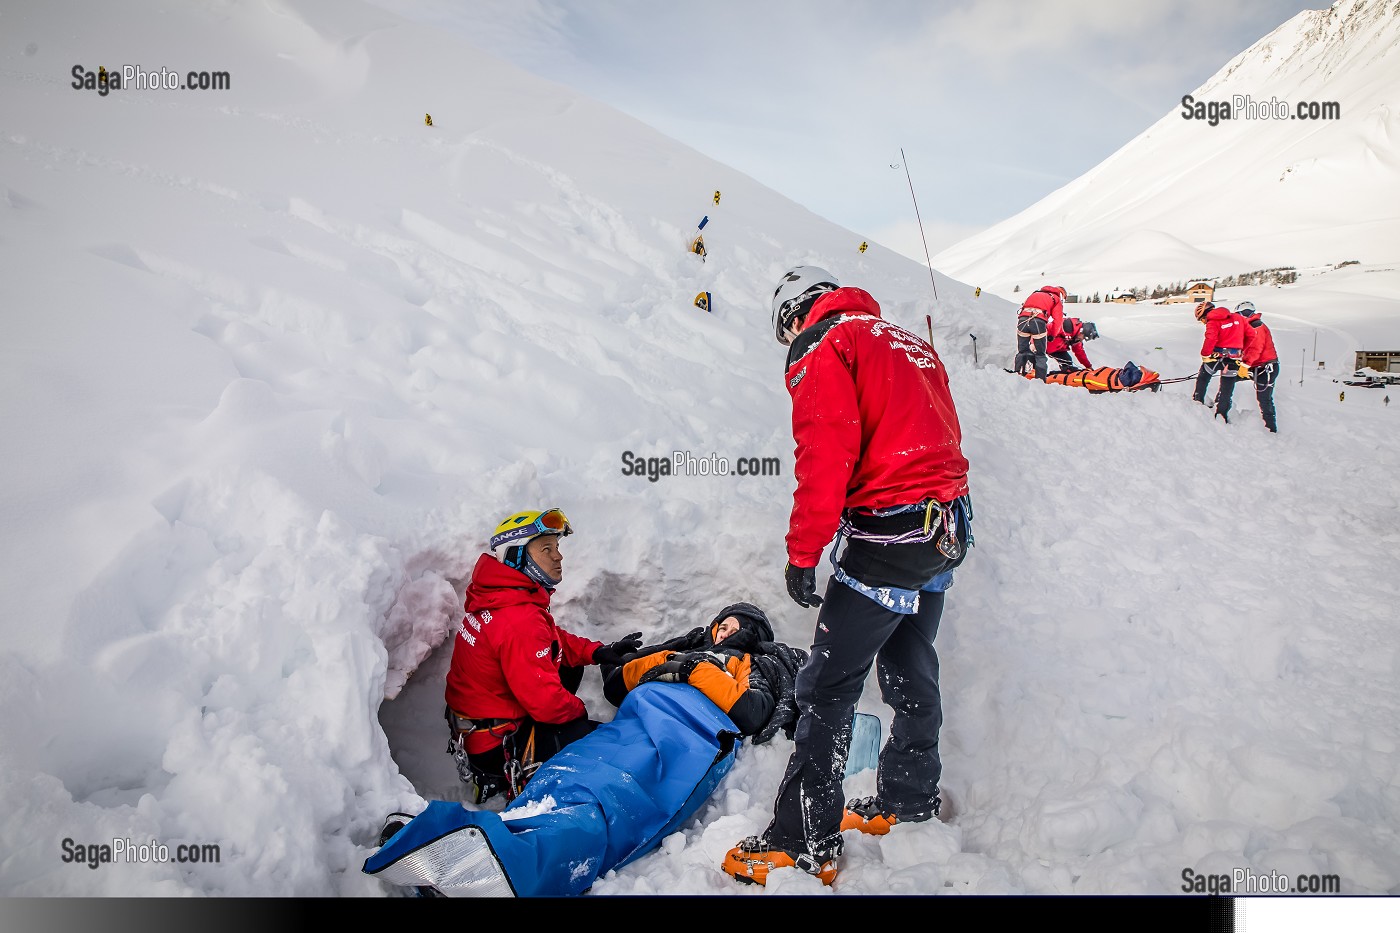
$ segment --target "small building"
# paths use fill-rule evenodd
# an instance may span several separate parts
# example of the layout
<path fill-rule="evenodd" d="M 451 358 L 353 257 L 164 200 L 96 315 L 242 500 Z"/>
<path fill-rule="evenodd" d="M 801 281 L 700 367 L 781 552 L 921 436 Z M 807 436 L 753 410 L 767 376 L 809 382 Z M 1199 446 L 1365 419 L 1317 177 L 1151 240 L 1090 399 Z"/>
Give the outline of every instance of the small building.
<path fill-rule="evenodd" d="M 1192 284 L 1187 290 L 1187 300 L 1196 303 L 1203 301 L 1212 300 L 1215 286 L 1212 283 L 1201 281 Z"/>
<path fill-rule="evenodd" d="M 1125 292 L 1109 299 L 1110 302 L 1115 303 L 1137 303 L 1137 297 L 1131 292 Z"/>
<path fill-rule="evenodd" d="M 1368 368 L 1381 373 L 1400 373 L 1400 350 L 1394 351 L 1357 351 L 1355 355 L 1355 370 L 1360 370 Z"/>

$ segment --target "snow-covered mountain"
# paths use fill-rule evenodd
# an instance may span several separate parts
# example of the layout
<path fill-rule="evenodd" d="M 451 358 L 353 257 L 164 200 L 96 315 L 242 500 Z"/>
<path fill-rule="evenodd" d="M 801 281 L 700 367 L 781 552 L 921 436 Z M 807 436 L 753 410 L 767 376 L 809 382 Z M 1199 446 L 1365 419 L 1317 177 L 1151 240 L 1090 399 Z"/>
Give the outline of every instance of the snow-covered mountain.
<path fill-rule="evenodd" d="M 1092 170 L 1020 213 L 938 254 L 935 267 L 1004 296 L 1057 283 L 1083 295 L 1284 266 L 1332 266 L 1350 259 L 1373 264 L 1400 259 L 1400 8 L 1394 0 L 1339 0 L 1330 9 L 1300 13 L 1230 61 L 1204 85 L 1189 92 L 1191 105 L 1175 101 L 1160 120 Z M 1308 105 L 1338 105 L 1339 118 L 1329 119 Z M 1270 108 L 1234 109 L 1246 100 Z M 1276 117 L 1274 101 L 1285 106 L 1286 119 Z M 1228 105 L 1232 118 L 1220 120 L 1221 104 Z M 1301 104 L 1314 119 L 1296 118 Z M 1074 133 L 1073 118 L 1065 119 L 1065 133 Z M 1028 143 L 1053 146 L 1053 139 Z"/>
<path fill-rule="evenodd" d="M 786 266 L 813 261 L 872 291 L 893 321 L 933 336 L 949 374 L 971 462 L 976 544 L 953 589 L 938 641 L 945 699 L 944 781 L 961 815 L 852 842 L 834 889 L 803 876 L 773 879 L 767 893 L 1176 893 L 1184 870 L 1337 874 L 1345 892 L 1400 892 L 1400 696 L 1396 604 L 1400 597 L 1399 409 L 1371 390 L 1339 391 L 1316 367 L 1278 387 L 1280 436 L 1266 434 L 1246 390 L 1228 428 L 1189 401 L 1185 388 L 1103 397 L 1008 376 L 1013 305 L 939 273 L 934 303 L 926 269 L 860 238 L 619 113 L 370 6 L 298 0 L 193 5 L 140 0 L 122 4 L 29 4 L 4 11 L 0 60 L 0 438 L 0 895 L 383 895 L 361 868 L 386 814 L 461 795 L 445 747 L 441 678 L 468 571 L 497 521 L 522 507 L 560 505 L 575 523 L 554 608 L 566 629 L 602 639 L 684 632 L 736 598 L 765 606 L 781 639 L 808 646 L 814 619 L 783 592 L 783 543 L 793 482 L 789 410 L 766 300 Z M 714 799 L 658 851 L 598 881 L 593 894 L 756 894 L 717 871 L 724 850 L 766 824 L 790 743 L 745 748 Z M 1323 330 L 1323 354 L 1355 350 L 1353 334 L 1385 333 L 1400 271 L 1369 264 L 1307 277 L 1292 289 L 1253 293 L 1290 362 Z M 1200 328 L 1186 315 L 1104 308 L 1095 362 L 1136 361 L 1172 376 L 1194 371 Z M 781 475 L 643 477 L 622 472 L 624 452 L 779 458 Z M 225 91 L 73 88 L 73 73 L 125 66 L 229 73 Z M 220 847 L 218 862 L 76 861 L 114 842 Z M 592 671 L 580 691 L 596 719 L 611 716 Z M 861 707 L 890 721 L 872 676 Z M 687 247 L 704 216 L 705 261 Z M 867 771 L 847 782 L 852 795 L 874 791 Z"/>

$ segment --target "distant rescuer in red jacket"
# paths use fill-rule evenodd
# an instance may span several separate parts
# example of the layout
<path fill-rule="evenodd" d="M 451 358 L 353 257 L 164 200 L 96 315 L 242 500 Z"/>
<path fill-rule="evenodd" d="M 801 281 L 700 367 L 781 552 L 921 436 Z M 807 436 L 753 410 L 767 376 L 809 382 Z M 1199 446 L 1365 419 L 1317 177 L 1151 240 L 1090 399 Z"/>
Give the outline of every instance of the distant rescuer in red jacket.
<path fill-rule="evenodd" d="M 1070 354 L 1071 350 L 1084 370 L 1092 368 L 1083 345 L 1086 340 L 1098 339 L 1097 327 L 1093 322 L 1083 323 L 1080 319 L 1067 316 L 1063 320 L 1062 330 L 1059 336 L 1048 341 L 1046 347 L 1047 356 L 1059 363 L 1062 371 L 1072 371 L 1076 368 Z"/>
<path fill-rule="evenodd" d="M 1228 424 L 1234 389 L 1240 375 L 1246 326 L 1244 317 L 1224 306 L 1218 306 L 1209 301 L 1202 301 L 1195 308 L 1195 318 L 1206 326 L 1201 352 L 1201 366 L 1197 375 L 1193 397 L 1194 401 L 1206 405 L 1205 396 L 1212 376 L 1219 372 L 1221 379 L 1214 406 L 1216 417 L 1223 418 Z"/>
<path fill-rule="evenodd" d="M 820 607 L 810 656 L 796 677 L 797 721 L 793 751 L 775 801 L 773 818 L 763 835 L 748 837 L 727 853 L 722 870 L 739 880 L 763 885 L 771 868 L 796 867 L 830 884 L 836 876 L 842 829 L 883 834 L 896 822 L 919 822 L 939 814 L 941 700 L 935 638 L 953 573 L 971 544 L 967 472 L 958 420 L 943 364 L 929 343 L 881 318 L 877 301 L 862 288 L 842 287 L 832 274 L 815 266 L 799 266 L 784 274 L 772 298 L 775 339 L 789 347 L 785 381 L 792 398 L 797 484 L 787 537 L 786 584 L 790 597 L 802 607 Z M 842 783 L 856 704 L 872 664 L 877 667 L 882 699 L 895 711 L 890 735 L 879 759 L 876 796 L 843 804 Z M 824 599 L 816 594 L 816 566 L 832 537 L 834 573 Z M 849 540 L 836 564 L 842 536 Z"/>
<path fill-rule="evenodd" d="M 621 663 L 623 656 L 641 646 L 641 632 L 608 645 L 573 634 L 557 626 L 549 610 L 550 596 L 562 579 L 561 539 L 573 531 L 561 509 L 519 512 L 498 524 L 489 544 L 501 558 L 483 552 L 476 563 L 465 597 L 466 616 L 456 637 L 445 693 L 453 753 L 462 780 L 474 786 L 478 804 L 503 790 L 511 800 L 536 767 L 565 746 L 591 732 L 599 724 L 589 719 L 583 701 L 576 695 L 585 665 Z"/>
<path fill-rule="evenodd" d="M 1047 349 L 1048 342 L 1063 339 L 1063 304 L 1068 294 L 1062 286 L 1046 286 L 1028 296 L 1019 310 L 1017 320 L 1017 354 L 1013 368 L 1018 374 L 1024 374 L 1028 368 L 1033 369 L 1034 377 L 1043 381 L 1048 373 Z"/>
<path fill-rule="evenodd" d="M 1236 307 L 1236 312 L 1244 317 L 1247 323 L 1242 359 L 1256 388 L 1257 399 L 1263 421 L 1270 432 L 1277 433 L 1277 422 L 1273 393 L 1280 367 L 1278 356 L 1271 332 L 1252 302 L 1242 301 Z"/>

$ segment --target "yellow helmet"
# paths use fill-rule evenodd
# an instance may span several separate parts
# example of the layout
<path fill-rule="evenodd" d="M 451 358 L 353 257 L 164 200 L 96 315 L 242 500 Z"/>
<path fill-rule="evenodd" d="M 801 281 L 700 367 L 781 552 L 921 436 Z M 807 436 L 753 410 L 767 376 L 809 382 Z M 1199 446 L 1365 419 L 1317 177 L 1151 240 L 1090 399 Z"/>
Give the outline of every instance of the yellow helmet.
<path fill-rule="evenodd" d="M 571 534 L 572 530 L 568 519 L 560 509 L 552 508 L 544 510 L 530 510 L 517 513 L 503 520 L 496 528 L 490 540 L 490 547 L 494 550 L 503 546 L 525 545 L 533 538 L 543 535 L 554 535 L 565 536 Z"/>

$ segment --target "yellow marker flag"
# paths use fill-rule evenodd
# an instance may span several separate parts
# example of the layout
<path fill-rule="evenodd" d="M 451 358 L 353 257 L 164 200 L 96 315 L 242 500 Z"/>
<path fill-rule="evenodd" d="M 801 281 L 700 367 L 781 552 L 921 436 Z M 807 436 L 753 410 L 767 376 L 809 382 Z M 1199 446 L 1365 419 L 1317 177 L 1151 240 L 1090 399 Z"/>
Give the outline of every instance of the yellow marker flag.
<path fill-rule="evenodd" d="M 432 126 L 433 124 L 432 119 L 430 114 L 425 114 L 425 126 Z"/>
<path fill-rule="evenodd" d="M 718 190 L 716 190 L 713 195 L 713 202 L 716 204 L 720 203 L 721 197 L 721 192 Z"/>
<path fill-rule="evenodd" d="M 863 241 L 858 248 L 859 252 L 863 253 L 867 250 L 868 246 L 867 242 Z"/>
<path fill-rule="evenodd" d="M 977 286 L 974 293 L 974 297 L 980 297 L 981 292 L 981 288 Z"/>

